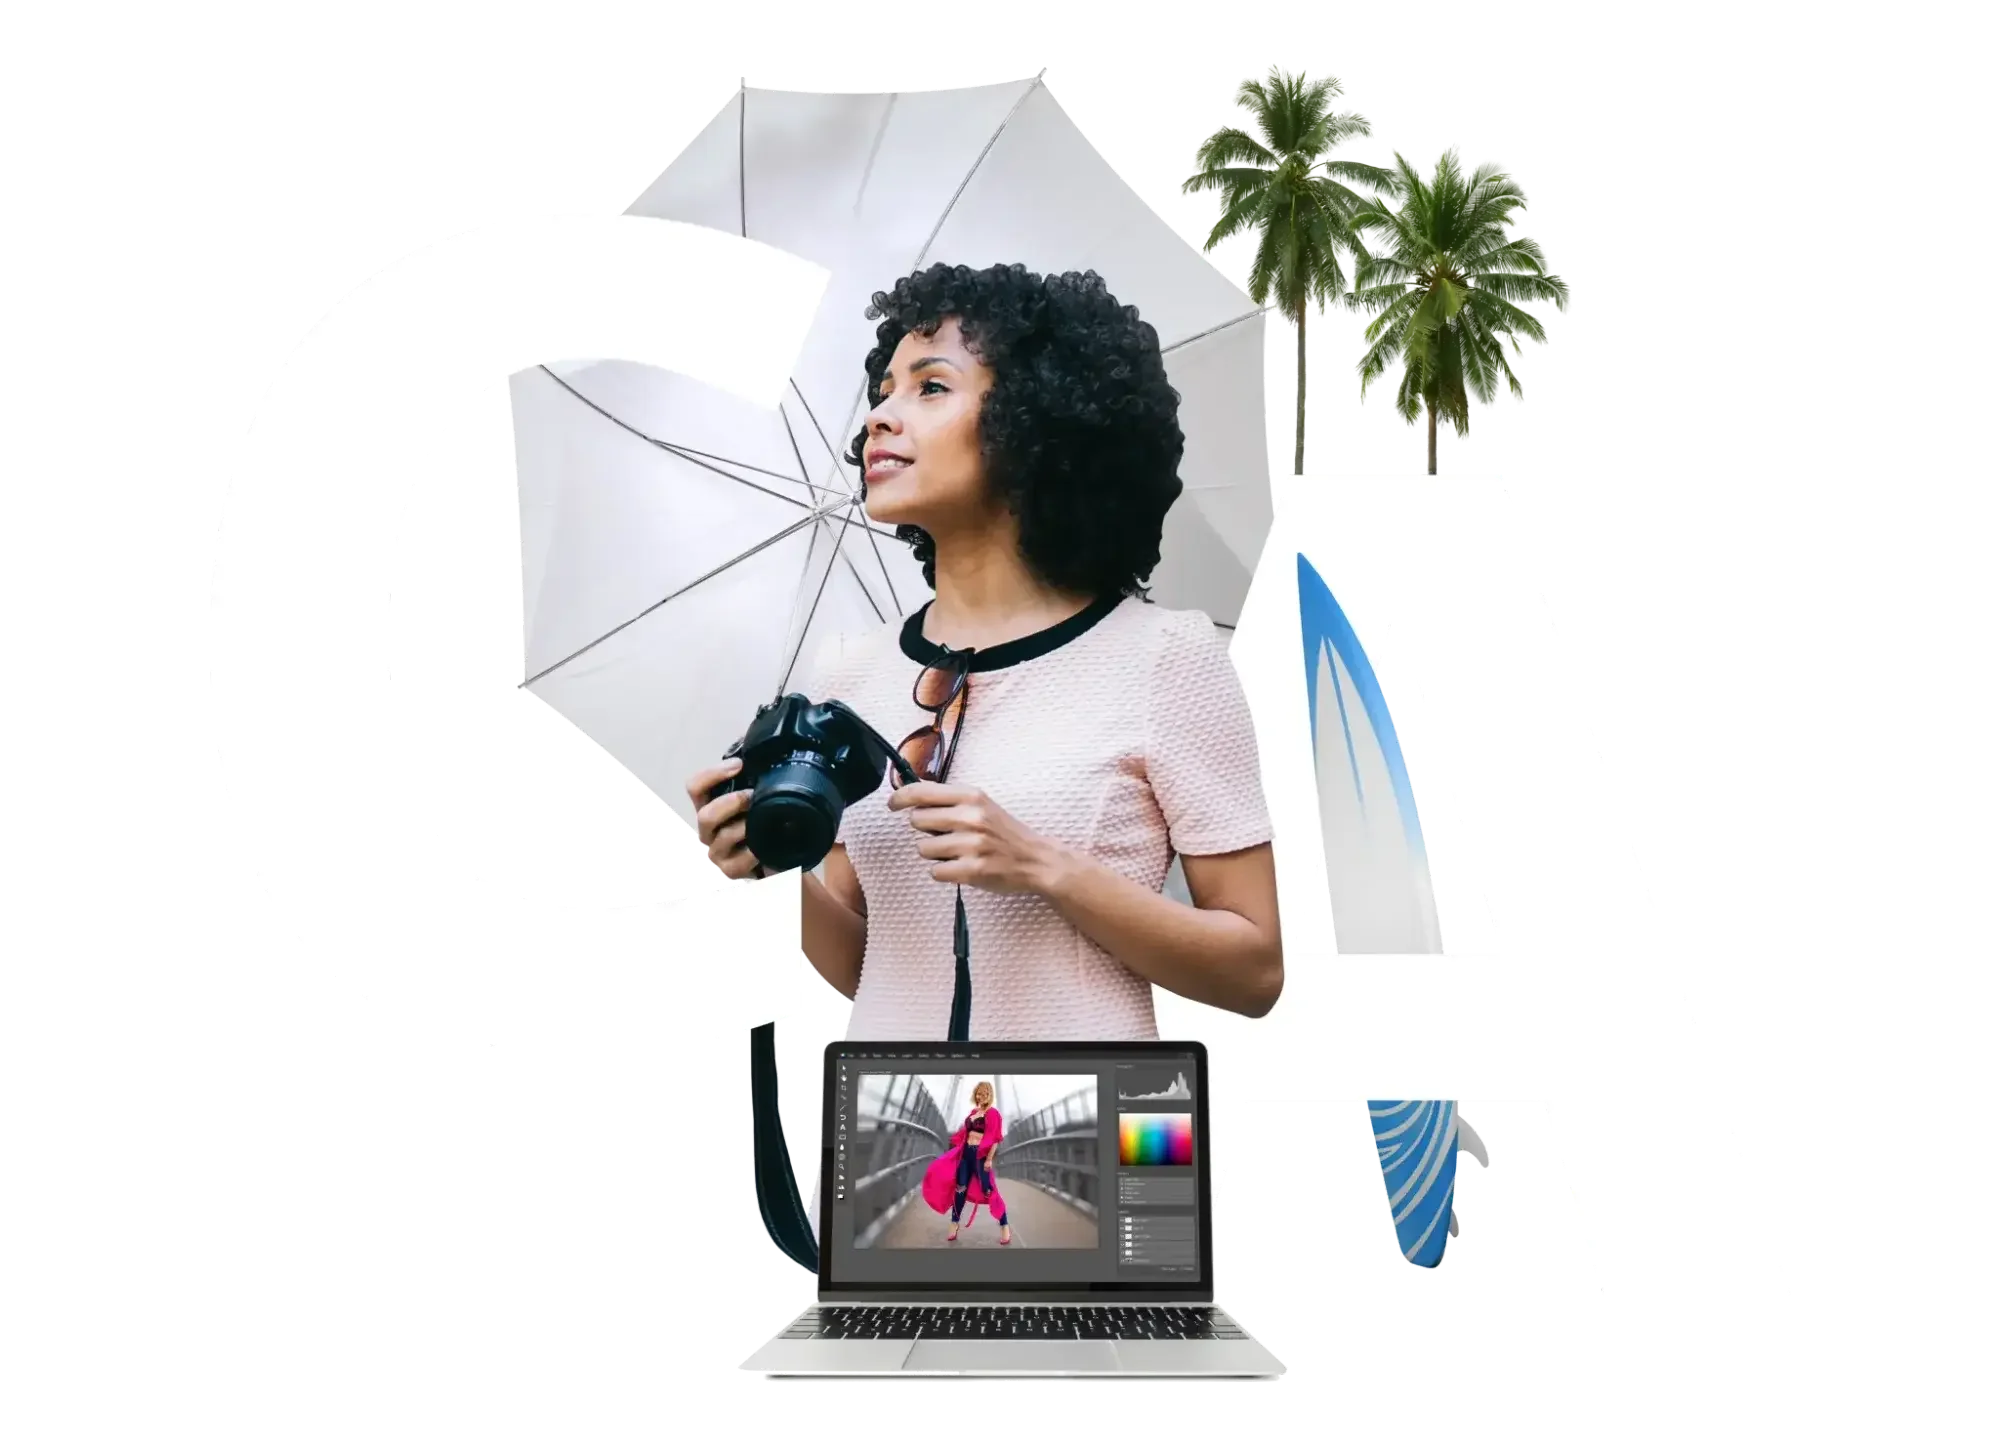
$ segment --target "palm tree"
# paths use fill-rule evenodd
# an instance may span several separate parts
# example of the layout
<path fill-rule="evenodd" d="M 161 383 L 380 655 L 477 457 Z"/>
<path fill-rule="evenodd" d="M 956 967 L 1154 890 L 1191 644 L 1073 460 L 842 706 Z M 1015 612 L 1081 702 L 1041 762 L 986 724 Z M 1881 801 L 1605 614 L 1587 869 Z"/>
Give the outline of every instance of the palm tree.
<path fill-rule="evenodd" d="M 1296 325 L 1298 382 L 1295 473 L 1303 473 L 1306 387 L 1306 311 L 1309 300 L 1322 306 L 1340 296 L 1348 283 L 1337 254 L 1343 248 L 1366 261 L 1351 220 L 1372 203 L 1340 183 L 1345 179 L 1381 189 L 1394 179 L 1383 168 L 1321 157 L 1344 139 L 1370 134 L 1367 121 L 1357 114 L 1330 114 L 1328 102 L 1342 91 L 1336 78 L 1311 82 L 1273 70 L 1266 81 L 1244 81 L 1235 101 L 1252 113 L 1261 141 L 1235 126 L 1216 131 L 1197 152 L 1198 173 L 1183 183 L 1183 193 L 1220 190 L 1223 214 L 1202 247 L 1206 252 L 1236 232 L 1255 227 L 1260 235 L 1247 290 L 1261 307 L 1274 295 L 1282 315 Z"/>
<path fill-rule="evenodd" d="M 1481 402 L 1491 403 L 1500 375 L 1516 397 L 1523 391 L 1507 360 L 1501 336 L 1518 356 L 1521 334 L 1539 343 L 1547 338 L 1539 320 L 1515 303 L 1547 299 L 1566 310 L 1569 290 L 1560 278 L 1548 273 L 1542 251 L 1534 241 L 1505 235 L 1516 211 L 1527 203 L 1518 185 L 1495 167 L 1483 166 L 1466 179 L 1454 151 L 1444 153 L 1428 186 L 1399 153 L 1390 193 L 1402 202 L 1394 212 L 1379 203 L 1353 218 L 1357 231 L 1381 230 L 1388 235 L 1388 254 L 1361 262 L 1349 306 L 1378 313 L 1364 334 L 1370 346 L 1359 365 L 1364 398 L 1369 384 L 1400 355 L 1404 369 L 1396 399 L 1399 412 L 1413 424 L 1420 412 L 1428 416 L 1429 475 L 1437 472 L 1437 421 L 1442 414 L 1462 437 L 1469 429 L 1468 385 Z"/>

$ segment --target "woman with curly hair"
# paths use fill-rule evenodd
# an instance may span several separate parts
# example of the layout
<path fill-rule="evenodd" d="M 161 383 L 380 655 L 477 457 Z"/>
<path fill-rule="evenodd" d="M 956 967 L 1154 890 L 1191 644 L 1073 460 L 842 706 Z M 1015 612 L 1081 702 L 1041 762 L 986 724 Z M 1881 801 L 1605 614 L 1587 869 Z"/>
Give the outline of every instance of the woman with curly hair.
<path fill-rule="evenodd" d="M 1247 702 L 1209 617 L 1150 603 L 1143 585 L 1159 561 L 1163 519 L 1178 496 L 1184 439 L 1155 330 L 1090 272 L 1040 276 L 1017 264 L 978 270 L 938 264 L 871 298 L 878 342 L 865 361 L 871 408 L 846 460 L 862 469 L 867 513 L 912 546 L 936 597 L 913 615 L 824 648 L 804 691 L 845 702 L 902 749 L 922 779 L 848 808 L 821 874 L 803 879 L 802 947 L 817 971 L 854 1002 L 850 1038 L 1156 1038 L 1152 987 L 1256 1017 L 1269 1012 L 1283 985 L 1271 833 Z M 725 875 L 747 878 L 763 871 L 743 840 L 747 791 L 706 799 L 739 765 L 733 761 L 688 780 L 702 840 Z M 1174 856 L 1181 857 L 1191 907 L 1161 891 Z"/>

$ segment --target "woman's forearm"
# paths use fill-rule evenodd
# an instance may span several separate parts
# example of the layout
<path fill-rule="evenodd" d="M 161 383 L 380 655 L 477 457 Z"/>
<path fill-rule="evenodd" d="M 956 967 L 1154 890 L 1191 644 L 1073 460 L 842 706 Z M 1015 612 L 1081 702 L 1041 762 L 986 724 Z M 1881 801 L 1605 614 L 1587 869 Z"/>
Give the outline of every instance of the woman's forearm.
<path fill-rule="evenodd" d="M 808 872 L 803 875 L 801 905 L 802 948 L 818 973 L 845 997 L 852 998 L 857 994 L 866 941 L 866 918 L 841 903 L 814 874 Z"/>
<path fill-rule="evenodd" d="M 1065 919 L 1129 970 L 1176 994 L 1254 1017 L 1269 1013 L 1283 987 L 1282 946 L 1274 927 L 1267 930 L 1241 914 L 1222 909 L 1192 907 L 1150 889 L 1081 854 L 1060 850 L 1049 860 L 1040 892 Z"/>

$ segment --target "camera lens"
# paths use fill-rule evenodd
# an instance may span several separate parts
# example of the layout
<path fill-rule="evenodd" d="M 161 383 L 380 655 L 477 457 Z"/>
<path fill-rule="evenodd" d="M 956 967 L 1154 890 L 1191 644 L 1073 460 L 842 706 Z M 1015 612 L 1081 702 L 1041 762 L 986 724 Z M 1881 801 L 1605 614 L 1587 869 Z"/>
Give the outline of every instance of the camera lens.
<path fill-rule="evenodd" d="M 797 756 L 774 765 L 757 784 L 746 816 L 746 841 L 751 852 L 768 868 L 775 871 L 814 867 L 831 850 L 844 804 L 837 786 L 817 759 Z"/>

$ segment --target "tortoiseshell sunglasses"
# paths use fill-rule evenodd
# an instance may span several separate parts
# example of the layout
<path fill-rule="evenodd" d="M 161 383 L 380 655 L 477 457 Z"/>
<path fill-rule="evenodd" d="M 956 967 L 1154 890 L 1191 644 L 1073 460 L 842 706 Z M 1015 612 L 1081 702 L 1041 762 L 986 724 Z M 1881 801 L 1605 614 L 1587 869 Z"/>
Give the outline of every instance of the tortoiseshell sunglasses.
<path fill-rule="evenodd" d="M 932 713 L 932 721 L 911 732 L 898 747 L 899 755 L 926 781 L 943 782 L 947 776 L 961 728 L 967 698 L 973 649 L 949 652 L 940 661 L 925 666 L 913 685 L 912 698 L 916 706 Z"/>

